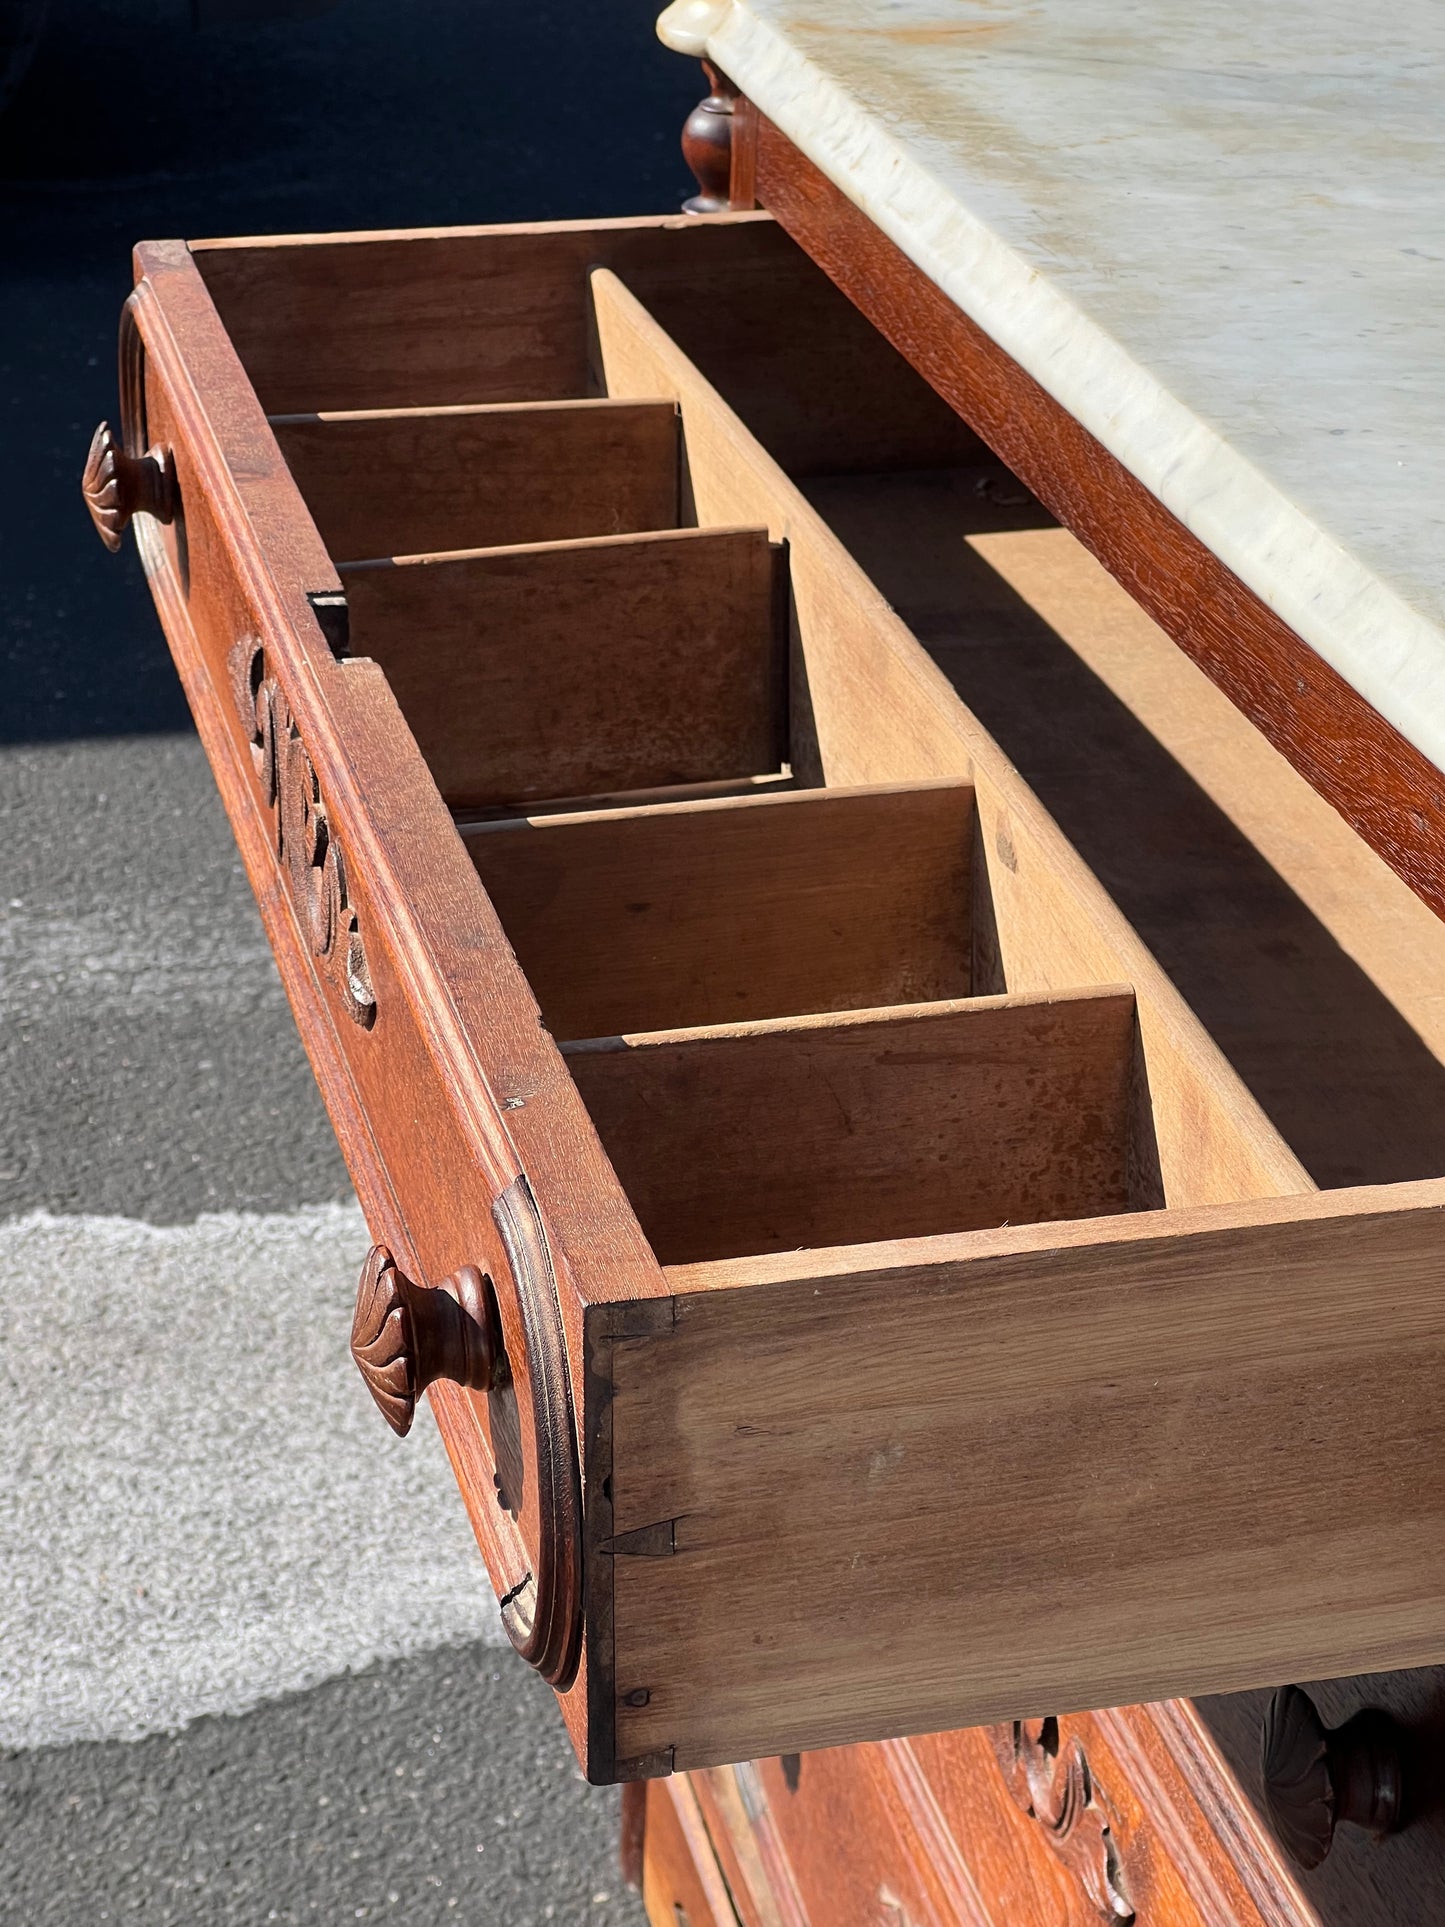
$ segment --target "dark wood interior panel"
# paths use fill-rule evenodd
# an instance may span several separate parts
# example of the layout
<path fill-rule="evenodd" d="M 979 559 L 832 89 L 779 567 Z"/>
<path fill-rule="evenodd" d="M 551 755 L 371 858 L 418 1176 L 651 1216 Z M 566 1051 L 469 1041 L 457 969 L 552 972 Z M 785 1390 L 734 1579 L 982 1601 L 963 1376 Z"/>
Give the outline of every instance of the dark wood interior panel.
<path fill-rule="evenodd" d="M 512 548 L 353 566 L 341 572 L 350 608 L 350 651 L 381 664 L 445 799 L 457 809 L 776 771 L 787 756 L 780 557 L 761 530 L 711 529 Z"/>
<path fill-rule="evenodd" d="M 1050 998 L 992 999 L 566 1045 L 563 1053 L 646 1235 L 663 1265 L 1128 1211 L 1130 1092 L 1134 1031 L 1133 992 L 1116 987 Z"/>
<path fill-rule="evenodd" d="M 339 564 L 380 557 L 540 542 L 673 528 L 679 521 L 679 435 L 674 404 L 593 400 L 274 417 L 277 441 L 332 556 Z"/>
<path fill-rule="evenodd" d="M 980 447 L 975 436 L 766 213 L 523 227 L 192 243 L 199 269 L 268 413 L 573 398 L 603 391 L 590 355 L 587 273 L 603 265 L 626 277 L 781 460 L 805 473 L 960 461 Z"/>
<path fill-rule="evenodd" d="M 970 993 L 970 860 L 973 797 L 967 785 L 939 781 L 896 789 L 791 792 L 780 795 L 498 822 L 465 831 L 467 846 L 554 1035 L 573 1038 L 962 997 Z"/>
<path fill-rule="evenodd" d="M 590 388 L 586 288 L 587 269 L 597 264 L 648 271 L 651 280 L 704 289 L 768 267 L 797 250 L 764 214 L 702 221 L 679 216 L 633 220 L 206 241 L 190 245 L 210 295 L 267 413 L 583 397 Z"/>

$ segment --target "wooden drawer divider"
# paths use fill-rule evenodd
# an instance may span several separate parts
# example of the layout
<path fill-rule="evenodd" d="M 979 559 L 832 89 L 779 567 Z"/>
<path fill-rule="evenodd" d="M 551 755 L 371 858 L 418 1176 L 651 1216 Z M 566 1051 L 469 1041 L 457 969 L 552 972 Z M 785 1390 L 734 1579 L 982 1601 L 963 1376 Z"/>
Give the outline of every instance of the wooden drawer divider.
<path fill-rule="evenodd" d="M 350 610 L 349 648 L 382 666 L 446 801 L 456 809 L 776 772 L 786 759 L 785 554 L 758 528 L 706 528 L 352 562 L 340 571 Z"/>
<path fill-rule="evenodd" d="M 340 566 L 380 555 L 407 555 L 668 529 L 681 523 L 677 408 L 665 403 L 599 399 L 360 410 L 270 417 L 277 441 L 326 545 Z"/>

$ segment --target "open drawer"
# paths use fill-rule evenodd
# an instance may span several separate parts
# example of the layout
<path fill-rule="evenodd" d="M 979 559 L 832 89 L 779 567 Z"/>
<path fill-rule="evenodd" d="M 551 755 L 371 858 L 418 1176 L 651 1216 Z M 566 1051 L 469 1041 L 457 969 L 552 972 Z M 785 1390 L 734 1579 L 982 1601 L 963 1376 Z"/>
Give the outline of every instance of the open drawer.
<path fill-rule="evenodd" d="M 515 1644 L 557 1688 L 587 1775 L 605 1781 L 884 1736 L 1445 1658 L 1445 1464 L 1435 1392 L 1445 1352 L 1440 1181 L 1320 1192 L 1098 882 L 795 479 L 947 472 L 1006 518 L 1033 512 L 1010 478 L 765 216 L 143 246 L 121 333 L 122 434 L 98 436 L 86 486 L 108 540 L 130 521 L 373 1236 L 352 1345 L 397 1428 L 429 1392 Z"/>

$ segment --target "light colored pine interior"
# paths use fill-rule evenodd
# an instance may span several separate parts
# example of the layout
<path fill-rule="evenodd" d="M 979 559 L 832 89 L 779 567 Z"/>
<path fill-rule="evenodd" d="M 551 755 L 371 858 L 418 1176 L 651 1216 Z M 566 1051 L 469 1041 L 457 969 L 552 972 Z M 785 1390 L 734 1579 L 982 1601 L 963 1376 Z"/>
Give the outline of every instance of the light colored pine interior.
<path fill-rule="evenodd" d="M 972 987 L 971 922 L 973 799 L 967 785 L 945 781 L 876 789 L 799 791 L 498 821 L 465 830 L 466 845 L 554 1035 L 566 1039 L 968 996 Z"/>
<path fill-rule="evenodd" d="M 900 615 L 765 448 L 643 303 L 609 270 L 591 276 L 600 356 L 613 395 L 676 399 L 681 407 L 687 480 L 700 526 L 745 520 L 762 524 L 788 547 L 792 622 L 791 763 L 801 780 L 830 787 L 951 776 L 973 783 L 977 816 L 973 910 L 974 990 L 1054 993 L 1123 982 L 1135 989 L 1138 1030 L 1133 1103 L 1151 1127 L 1134 1134 L 1158 1164 L 1136 1174 L 1134 1193 L 1177 1206 L 1309 1190 L 1310 1179 L 1146 948 L 1000 749 L 924 651 Z M 1007 473 L 983 461 L 975 445 L 973 472 L 979 499 L 1019 492 Z M 1017 501 L 994 504 L 1014 515 Z"/>

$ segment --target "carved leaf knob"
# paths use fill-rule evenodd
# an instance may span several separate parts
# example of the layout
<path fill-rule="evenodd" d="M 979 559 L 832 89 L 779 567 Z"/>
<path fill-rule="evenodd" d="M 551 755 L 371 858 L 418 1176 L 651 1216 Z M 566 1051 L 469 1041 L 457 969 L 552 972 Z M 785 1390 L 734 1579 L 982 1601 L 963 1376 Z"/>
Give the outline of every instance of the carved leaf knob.
<path fill-rule="evenodd" d="M 176 505 L 174 468 L 167 451 L 159 448 L 141 456 L 129 454 L 108 421 L 100 423 L 92 440 L 82 480 L 83 495 L 97 531 L 108 550 L 118 552 L 124 532 L 135 513 L 149 513 L 164 524 L 173 522 Z"/>
<path fill-rule="evenodd" d="M 1263 1722 L 1262 1765 L 1266 1805 L 1276 1834 L 1298 1864 L 1307 1870 L 1319 1865 L 1329 1853 L 1337 1825 L 1345 1821 L 1366 1828 L 1379 1838 L 1403 1825 L 1404 1794 L 1402 1764 L 1404 1733 L 1392 1716 L 1379 1709 L 1365 1709 L 1337 1729 L 1326 1729 L 1308 1695 L 1289 1685 L 1275 1692 Z"/>
<path fill-rule="evenodd" d="M 378 1407 L 399 1437 L 410 1431 L 417 1399 L 437 1379 L 448 1379 L 475 1390 L 487 1391 L 499 1376 L 503 1354 L 490 1282 L 476 1267 L 465 1266 L 433 1288 L 417 1285 L 401 1272 L 386 1246 L 376 1245 L 369 1254 L 360 1273 L 350 1351 Z"/>

